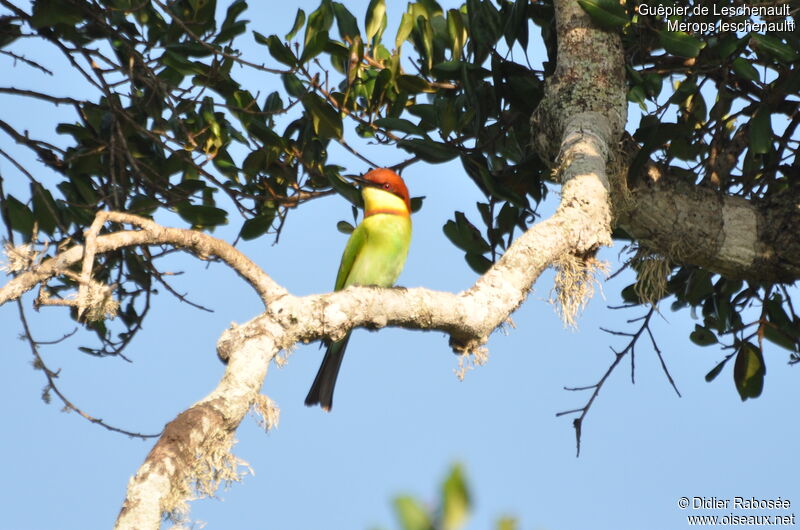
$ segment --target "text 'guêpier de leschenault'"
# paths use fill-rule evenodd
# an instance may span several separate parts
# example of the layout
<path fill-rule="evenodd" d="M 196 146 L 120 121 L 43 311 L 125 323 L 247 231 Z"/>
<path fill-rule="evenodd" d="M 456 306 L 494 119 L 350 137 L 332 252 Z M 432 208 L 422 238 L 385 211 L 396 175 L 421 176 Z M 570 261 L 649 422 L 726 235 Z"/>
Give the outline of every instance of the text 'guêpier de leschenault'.
<path fill-rule="evenodd" d="M 640 16 L 658 16 L 666 18 L 668 31 L 680 31 L 692 33 L 729 32 L 746 33 L 753 32 L 757 33 L 791 31 L 795 30 L 795 21 L 790 16 L 790 7 L 788 3 L 768 6 L 759 5 L 719 6 L 715 4 L 709 5 L 684 6 L 676 5 L 658 5 L 640 4 L 637 9 Z M 715 21 L 706 21 L 698 22 L 669 19 L 674 16 L 693 16 L 746 17 L 768 17 L 774 20 L 769 20 L 758 22 L 748 18 L 743 20 L 726 20 L 722 18 Z"/>

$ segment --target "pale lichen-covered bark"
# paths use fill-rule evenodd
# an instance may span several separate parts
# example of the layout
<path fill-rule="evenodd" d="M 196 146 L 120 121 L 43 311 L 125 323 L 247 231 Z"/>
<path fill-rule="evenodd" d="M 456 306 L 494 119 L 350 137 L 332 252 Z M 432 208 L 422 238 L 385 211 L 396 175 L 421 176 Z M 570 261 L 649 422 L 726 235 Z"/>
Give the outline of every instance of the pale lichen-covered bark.
<path fill-rule="evenodd" d="M 165 512 L 181 511 L 188 499 L 192 497 L 194 484 L 199 481 L 210 480 L 219 482 L 217 478 L 208 478 L 203 475 L 228 471 L 235 473 L 236 462 L 226 464 L 235 431 L 251 407 L 263 382 L 271 358 L 277 350 L 263 338 L 256 341 L 243 341 L 237 355 L 231 358 L 221 382 L 211 394 L 182 413 L 167 425 L 164 432 L 146 458 L 144 463 L 129 481 L 127 494 L 115 528 L 126 529 L 158 529 Z M 231 470 L 220 469 L 227 465 Z"/>
<path fill-rule="evenodd" d="M 716 190 L 663 176 L 654 168 L 650 168 L 647 178 L 632 189 L 626 205 L 619 212 L 618 224 L 643 247 L 667 258 L 674 263 L 696 265 L 728 277 L 745 279 L 763 283 L 774 282 L 790 283 L 800 278 L 800 238 L 796 237 L 800 229 L 800 193 L 793 197 L 789 194 L 770 200 L 752 200 L 726 195 Z"/>
<path fill-rule="evenodd" d="M 547 80 L 545 94 L 532 119 L 532 134 L 535 146 L 544 160 L 552 160 L 560 151 L 567 126 L 582 127 L 600 137 L 603 144 L 615 145 L 623 130 L 627 117 L 626 84 L 621 41 L 617 34 L 599 30 L 591 24 L 589 18 L 576 1 L 560 0 L 554 2 L 558 48 L 555 74 Z M 585 112 L 593 114 L 580 121 L 579 115 Z M 599 119 L 596 131 L 592 119 Z"/>

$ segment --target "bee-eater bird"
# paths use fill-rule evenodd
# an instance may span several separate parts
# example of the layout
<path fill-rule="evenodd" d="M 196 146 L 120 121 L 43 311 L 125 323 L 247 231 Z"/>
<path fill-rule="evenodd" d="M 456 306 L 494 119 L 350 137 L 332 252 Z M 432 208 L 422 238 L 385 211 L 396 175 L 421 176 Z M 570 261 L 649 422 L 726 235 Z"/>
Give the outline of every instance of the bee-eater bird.
<path fill-rule="evenodd" d="M 389 287 L 394 284 L 405 264 L 411 238 L 410 200 L 407 188 L 402 178 L 392 170 L 379 168 L 370 171 L 362 177 L 350 177 L 362 184 L 362 195 L 365 207 L 364 218 L 352 233 L 344 250 L 337 276 L 334 290 L 338 291 L 352 285 Z M 341 339 L 329 344 L 321 365 L 305 401 L 306 406 L 320 405 L 325 411 L 330 411 L 337 377 L 351 332 L 349 332 Z"/>

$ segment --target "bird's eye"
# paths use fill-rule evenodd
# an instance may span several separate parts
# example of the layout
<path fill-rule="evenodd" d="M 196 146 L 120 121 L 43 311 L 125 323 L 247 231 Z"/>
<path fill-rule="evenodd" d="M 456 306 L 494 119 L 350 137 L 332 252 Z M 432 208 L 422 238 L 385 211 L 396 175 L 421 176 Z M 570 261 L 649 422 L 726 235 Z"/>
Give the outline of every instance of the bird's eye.
<path fill-rule="evenodd" d="M 387 190 L 390 189 L 390 184 L 388 183 L 384 183 L 383 188 Z"/>

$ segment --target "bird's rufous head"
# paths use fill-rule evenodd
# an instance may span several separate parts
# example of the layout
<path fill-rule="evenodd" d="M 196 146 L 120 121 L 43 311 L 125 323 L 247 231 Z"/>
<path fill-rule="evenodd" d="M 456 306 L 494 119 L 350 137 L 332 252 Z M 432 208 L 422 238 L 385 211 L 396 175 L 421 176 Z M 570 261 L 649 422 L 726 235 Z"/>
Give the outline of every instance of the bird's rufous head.
<path fill-rule="evenodd" d="M 403 180 L 398 174 L 391 170 L 386 168 L 378 168 L 370 171 L 361 177 L 351 177 L 367 186 L 378 188 L 398 196 L 405 202 L 409 212 L 411 211 L 410 199 L 408 190 Z"/>

